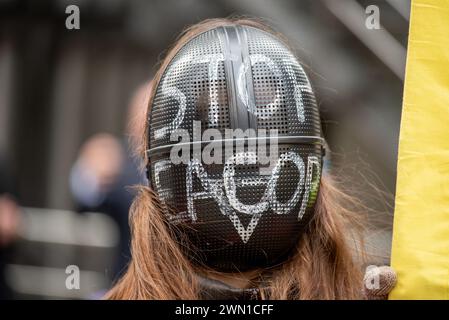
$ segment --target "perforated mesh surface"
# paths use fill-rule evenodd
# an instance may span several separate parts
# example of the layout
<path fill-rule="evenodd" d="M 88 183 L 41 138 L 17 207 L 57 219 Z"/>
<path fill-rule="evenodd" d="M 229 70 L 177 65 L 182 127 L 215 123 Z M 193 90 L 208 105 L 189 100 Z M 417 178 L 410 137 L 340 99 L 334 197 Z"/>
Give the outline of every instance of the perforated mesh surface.
<path fill-rule="evenodd" d="M 188 163 L 174 164 L 170 158 L 170 147 L 177 141 L 170 141 L 170 134 L 177 129 L 186 129 L 192 142 L 193 136 L 193 121 L 200 121 L 202 131 L 211 128 L 218 129 L 223 135 L 226 129 L 237 129 L 242 123 L 254 129 L 277 129 L 280 137 L 321 137 L 319 114 L 312 88 L 302 67 L 287 47 L 270 34 L 254 28 L 240 26 L 214 29 L 198 35 L 181 48 L 165 71 L 157 88 L 150 117 L 149 149 L 161 149 L 150 154 L 151 183 L 162 203 L 169 221 L 178 226 L 181 233 L 188 236 L 190 243 L 188 255 L 194 259 L 220 270 L 241 270 L 272 265 L 287 257 L 291 250 L 298 242 L 302 231 L 313 213 L 321 172 L 321 146 L 317 144 L 280 141 L 276 165 L 268 175 L 260 175 L 260 163 L 247 163 L 256 156 L 249 149 L 239 153 L 235 150 L 228 159 L 223 151 L 219 164 L 206 164 L 190 155 Z M 255 119 L 255 123 L 242 121 L 242 105 L 248 119 Z M 241 50 L 240 55 L 235 55 L 233 50 Z M 237 164 L 238 158 L 247 164 Z M 232 38 L 232 31 L 239 36 Z M 234 110 L 240 110 L 237 118 Z M 241 69 L 234 68 L 240 63 Z"/>

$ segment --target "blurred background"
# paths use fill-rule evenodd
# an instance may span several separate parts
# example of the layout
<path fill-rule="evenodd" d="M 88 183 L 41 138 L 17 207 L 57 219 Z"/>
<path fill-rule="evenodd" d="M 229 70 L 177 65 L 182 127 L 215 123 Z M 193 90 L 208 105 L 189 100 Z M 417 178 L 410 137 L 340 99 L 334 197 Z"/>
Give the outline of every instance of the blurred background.
<path fill-rule="evenodd" d="M 140 119 L 145 101 L 146 85 L 156 70 L 156 63 L 183 28 L 207 18 L 246 15 L 262 18 L 290 39 L 311 76 L 322 114 L 324 132 L 332 152 L 329 157 L 330 166 L 370 209 L 373 225 L 369 243 L 374 263 L 388 263 L 389 256 L 398 141 L 410 6 L 409 0 L 366 1 L 362 0 L 156 0 L 152 1 L 138 0 L 0 0 L 0 298 L 98 298 L 123 269 L 129 257 L 127 214 L 133 195 L 127 186 L 146 182 L 130 152 L 128 138 L 138 134 L 138 126 L 127 127 L 130 119 Z M 67 265 L 77 265 L 81 271 L 80 289 L 68 290 L 65 285 Z M 80 30 L 68 30 L 65 25 L 67 6 L 73 4 L 80 8 Z M 371 3 L 379 7 L 380 29 L 368 29 L 365 24 L 368 14 L 364 11 Z"/>

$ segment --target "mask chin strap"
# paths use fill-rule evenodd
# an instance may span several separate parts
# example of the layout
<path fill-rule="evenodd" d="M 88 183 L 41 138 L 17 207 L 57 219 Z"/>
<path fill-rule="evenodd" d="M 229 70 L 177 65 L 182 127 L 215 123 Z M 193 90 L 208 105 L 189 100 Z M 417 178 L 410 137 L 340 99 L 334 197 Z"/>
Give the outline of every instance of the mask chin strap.
<path fill-rule="evenodd" d="M 261 299 L 261 288 L 249 288 L 243 289 L 230 286 L 220 281 L 208 278 L 197 274 L 197 279 L 199 284 L 200 294 L 200 299 L 207 300 L 257 300 Z"/>

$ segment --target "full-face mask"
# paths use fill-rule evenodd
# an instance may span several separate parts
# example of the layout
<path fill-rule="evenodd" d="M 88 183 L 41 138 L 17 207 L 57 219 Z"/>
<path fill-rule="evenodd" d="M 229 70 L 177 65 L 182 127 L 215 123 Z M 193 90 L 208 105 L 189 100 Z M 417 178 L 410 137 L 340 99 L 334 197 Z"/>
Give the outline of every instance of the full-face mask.
<path fill-rule="evenodd" d="M 302 233 L 313 214 L 321 175 L 323 144 L 319 113 L 310 83 L 302 67 L 289 48 L 272 34 L 253 27 L 237 25 L 214 28 L 198 35 L 183 45 L 167 66 L 157 86 L 149 117 L 148 173 L 150 184 L 158 196 L 168 222 L 174 226 L 179 241 L 187 239 L 181 247 L 193 261 L 221 271 L 233 271 L 272 266 L 287 258 L 298 243 Z"/>

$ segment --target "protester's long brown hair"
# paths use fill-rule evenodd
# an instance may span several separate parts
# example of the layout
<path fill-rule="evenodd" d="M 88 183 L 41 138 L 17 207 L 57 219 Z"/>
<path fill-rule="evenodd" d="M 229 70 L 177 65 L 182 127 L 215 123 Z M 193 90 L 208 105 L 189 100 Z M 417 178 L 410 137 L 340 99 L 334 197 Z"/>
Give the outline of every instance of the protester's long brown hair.
<path fill-rule="evenodd" d="M 361 243 L 356 235 L 361 234 L 361 225 L 357 215 L 346 205 L 352 202 L 351 198 L 337 188 L 329 175 L 325 173 L 322 177 L 314 216 L 303 234 L 294 254 L 290 260 L 269 271 L 270 277 L 264 280 L 267 285 L 262 291 L 263 298 L 276 299 L 354 299 L 361 298 L 362 280 Z M 175 239 L 173 227 L 165 220 L 157 197 L 150 188 L 141 186 L 130 211 L 130 223 L 132 235 L 132 259 L 127 271 L 107 295 L 108 299 L 197 299 L 199 295 L 196 275 L 204 271 L 193 265 L 183 253 Z M 265 25 L 255 19 L 217 19 L 207 20 L 187 29 L 168 53 L 162 63 L 151 84 L 148 106 L 152 105 L 156 88 L 165 69 L 173 57 L 184 44 L 200 33 L 219 26 L 235 24 L 252 26 L 273 33 L 285 42 L 281 35 L 274 32 Z M 147 147 L 147 124 L 139 147 L 143 158 L 147 161 L 144 151 Z M 259 276 L 264 277 L 268 270 L 260 270 Z M 260 279 L 254 279 L 255 284 Z"/>

